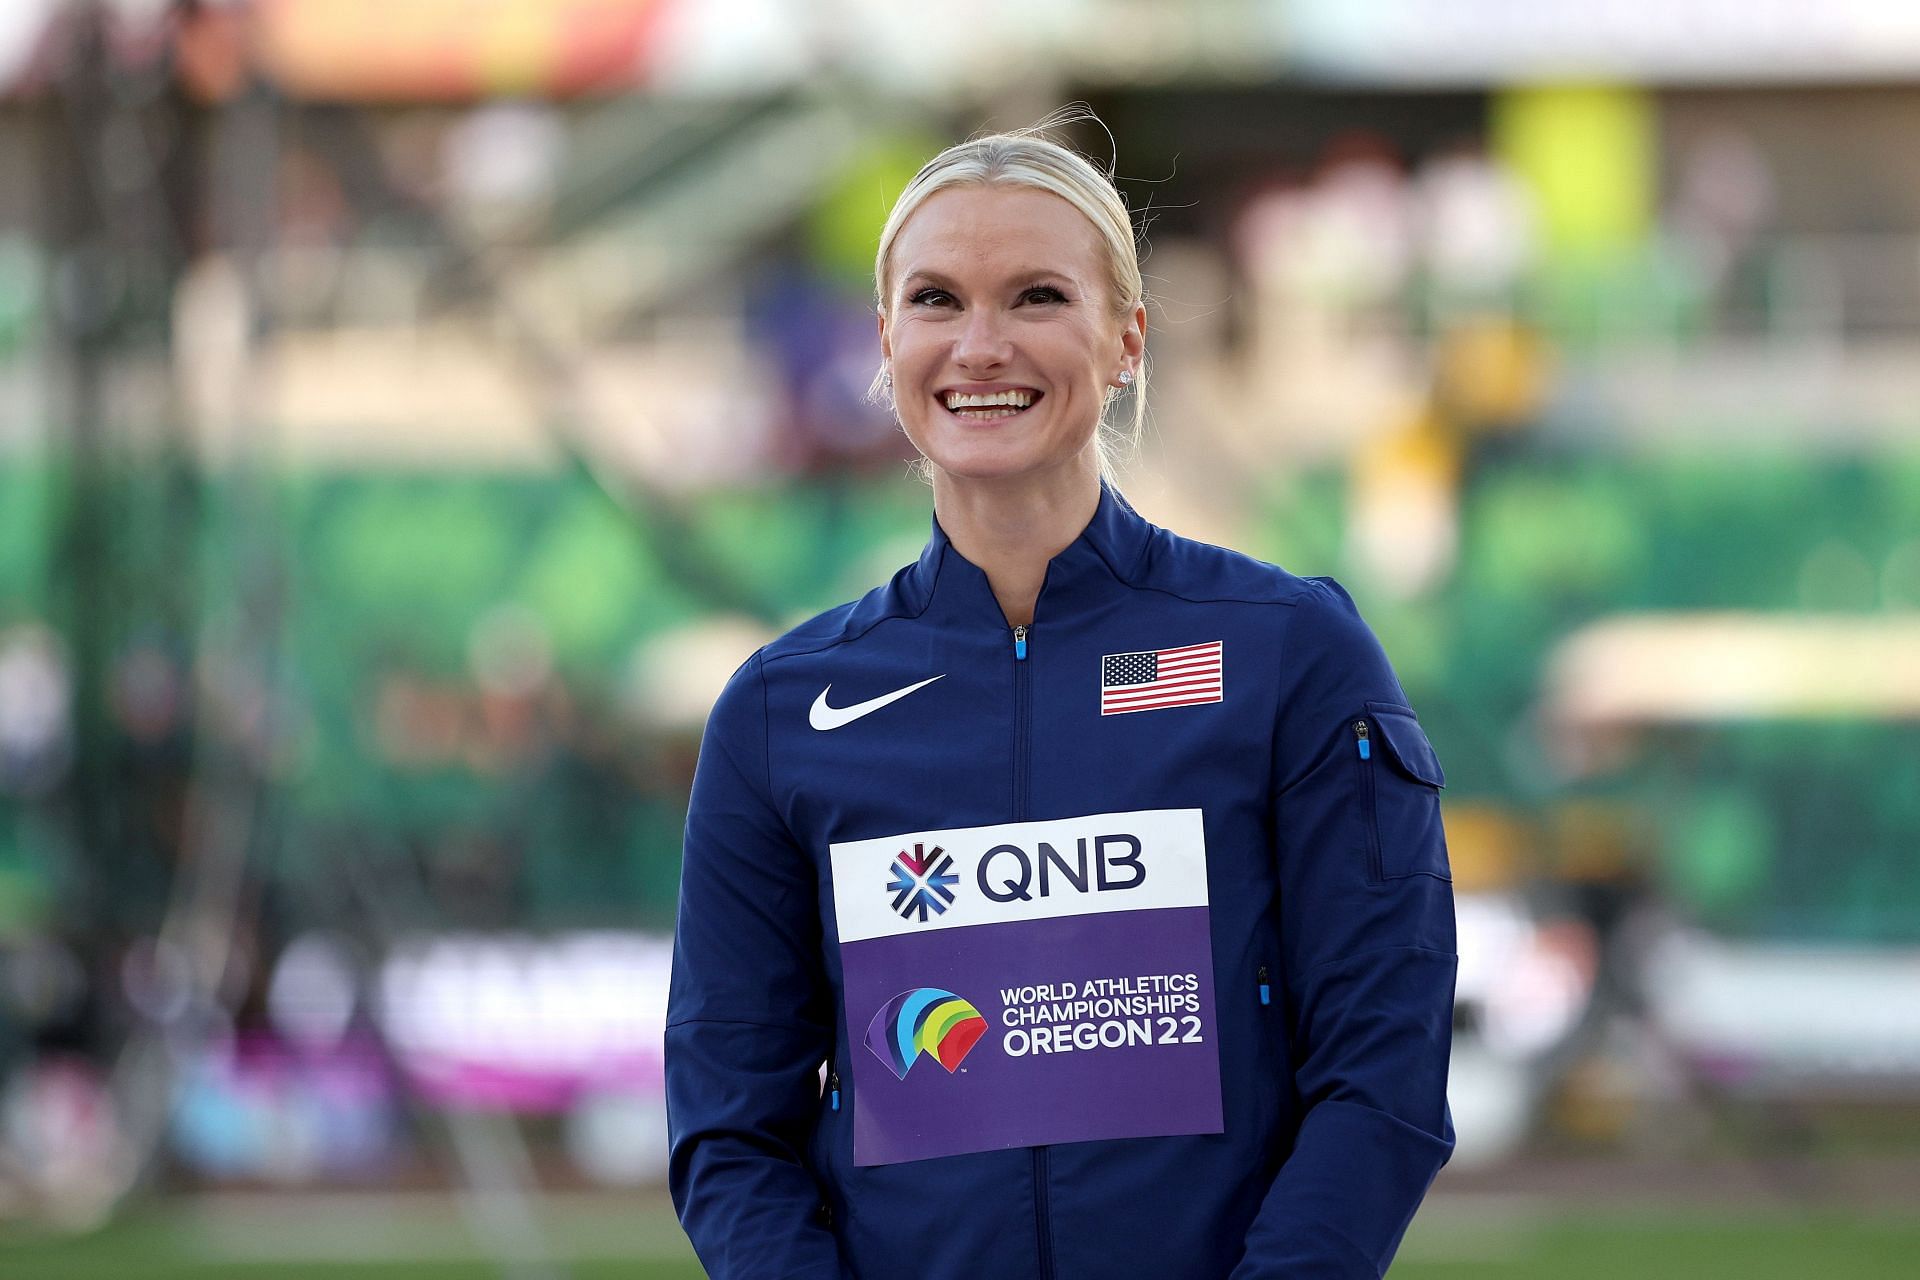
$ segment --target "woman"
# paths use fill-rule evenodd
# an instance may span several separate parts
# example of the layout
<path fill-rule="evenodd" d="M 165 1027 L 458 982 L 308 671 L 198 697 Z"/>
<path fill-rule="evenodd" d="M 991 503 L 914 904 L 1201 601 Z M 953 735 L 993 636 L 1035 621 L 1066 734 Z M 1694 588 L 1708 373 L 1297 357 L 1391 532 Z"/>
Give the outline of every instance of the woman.
<path fill-rule="evenodd" d="M 764 647 L 735 672 L 709 719 L 690 802 L 666 1045 L 673 1199 L 703 1262 L 716 1277 L 1378 1277 L 1454 1140 L 1445 1098 L 1455 960 L 1451 887 L 1439 815 L 1440 768 L 1386 659 L 1344 589 L 1155 527 L 1112 484 L 1102 412 L 1144 369 L 1145 311 L 1130 219 L 1109 179 L 1034 129 L 958 144 L 927 164 L 901 196 L 882 234 L 876 269 L 883 380 L 933 483 L 932 533 L 919 560 L 858 601 L 818 616 Z"/>

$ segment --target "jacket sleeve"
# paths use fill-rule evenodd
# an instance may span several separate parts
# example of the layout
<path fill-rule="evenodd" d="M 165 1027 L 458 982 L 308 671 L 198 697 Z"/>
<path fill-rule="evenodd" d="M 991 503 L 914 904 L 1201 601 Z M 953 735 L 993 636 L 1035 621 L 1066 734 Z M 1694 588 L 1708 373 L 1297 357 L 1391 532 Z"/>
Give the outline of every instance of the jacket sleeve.
<path fill-rule="evenodd" d="M 831 1048 L 831 999 L 821 967 L 821 934 L 815 872 L 770 799 L 764 678 L 757 653 L 735 672 L 710 715 L 700 748 L 687 816 L 664 1049 L 670 1149 L 669 1186 L 680 1220 L 708 1274 L 719 1280 L 756 1277 L 810 1277 L 839 1280 L 845 1275 L 837 1244 L 821 1214 L 821 1192 L 805 1160 L 820 1095 L 817 1071 Z"/>
<path fill-rule="evenodd" d="M 1453 902 L 1437 796 L 1441 771 L 1380 645 L 1341 586 L 1318 577 L 1307 597 L 1294 606 L 1280 657 L 1286 672 L 1276 736 L 1273 816 L 1278 864 L 1282 984 L 1301 1125 L 1256 1216 L 1232 1280 L 1369 1280 L 1384 1275 L 1423 1196 L 1452 1151 L 1454 1134 L 1446 1093 L 1456 961 Z M 1359 721 L 1371 729 L 1366 756 L 1361 755 Z"/>

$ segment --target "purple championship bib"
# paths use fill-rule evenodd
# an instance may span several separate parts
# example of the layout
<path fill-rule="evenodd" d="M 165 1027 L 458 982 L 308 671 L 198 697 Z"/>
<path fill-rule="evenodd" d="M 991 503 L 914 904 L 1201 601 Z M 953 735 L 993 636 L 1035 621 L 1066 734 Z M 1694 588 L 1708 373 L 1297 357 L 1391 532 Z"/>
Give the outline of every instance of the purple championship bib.
<path fill-rule="evenodd" d="M 1223 1131 L 1202 811 L 1161 809 L 908 833 L 829 846 L 851 1048 L 855 1165 L 869 1166 L 994 1149 L 1089 1140 Z"/>

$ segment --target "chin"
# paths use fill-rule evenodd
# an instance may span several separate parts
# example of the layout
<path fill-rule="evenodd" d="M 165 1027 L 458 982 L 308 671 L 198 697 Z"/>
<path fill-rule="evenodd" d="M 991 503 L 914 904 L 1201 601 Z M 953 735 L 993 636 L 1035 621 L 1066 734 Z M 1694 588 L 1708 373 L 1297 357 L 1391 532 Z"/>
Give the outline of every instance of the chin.
<path fill-rule="evenodd" d="M 1009 478 L 1044 468 L 1028 459 L 990 450 L 972 451 L 948 451 L 926 455 L 934 467 L 954 478 L 972 480 L 988 480 Z"/>
<path fill-rule="evenodd" d="M 1055 471 L 1071 467 L 1086 448 L 1062 454 L 1038 454 L 1031 446 L 1032 442 L 1011 439 L 995 440 L 981 439 L 957 441 L 937 440 L 933 449 L 922 447 L 920 451 L 936 469 L 958 480 L 1000 480 Z"/>

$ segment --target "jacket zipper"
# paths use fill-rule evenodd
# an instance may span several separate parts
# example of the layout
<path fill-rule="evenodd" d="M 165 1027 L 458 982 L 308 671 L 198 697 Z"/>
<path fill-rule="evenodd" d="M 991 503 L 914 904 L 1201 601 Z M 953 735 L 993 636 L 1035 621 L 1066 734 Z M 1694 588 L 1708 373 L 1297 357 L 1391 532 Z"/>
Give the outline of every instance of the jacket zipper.
<path fill-rule="evenodd" d="M 1027 660 L 1029 625 L 1017 625 L 1012 628 L 1014 658 L 1013 821 L 1026 821 L 1029 802 L 1028 756 L 1030 748 L 1029 724 L 1031 713 Z M 1032 1149 L 1037 1245 L 1040 1276 L 1045 1280 L 1052 1280 L 1054 1269 L 1050 1234 L 1050 1212 L 1048 1195 L 1049 1155 L 1046 1146 L 1036 1146 Z"/>
<path fill-rule="evenodd" d="M 1031 717 L 1027 655 L 1029 626 L 1020 625 L 1012 627 L 1015 661 L 1014 676 L 1013 805 L 1013 821 L 1026 821 L 1029 800 L 1028 781 L 1029 723 Z"/>
<path fill-rule="evenodd" d="M 1363 803 L 1362 822 L 1367 836 L 1372 878 L 1376 884 L 1383 879 L 1381 853 L 1375 813 L 1375 781 L 1371 760 L 1372 756 L 1369 726 L 1365 718 L 1354 721 L 1353 728 L 1361 770 Z"/>

